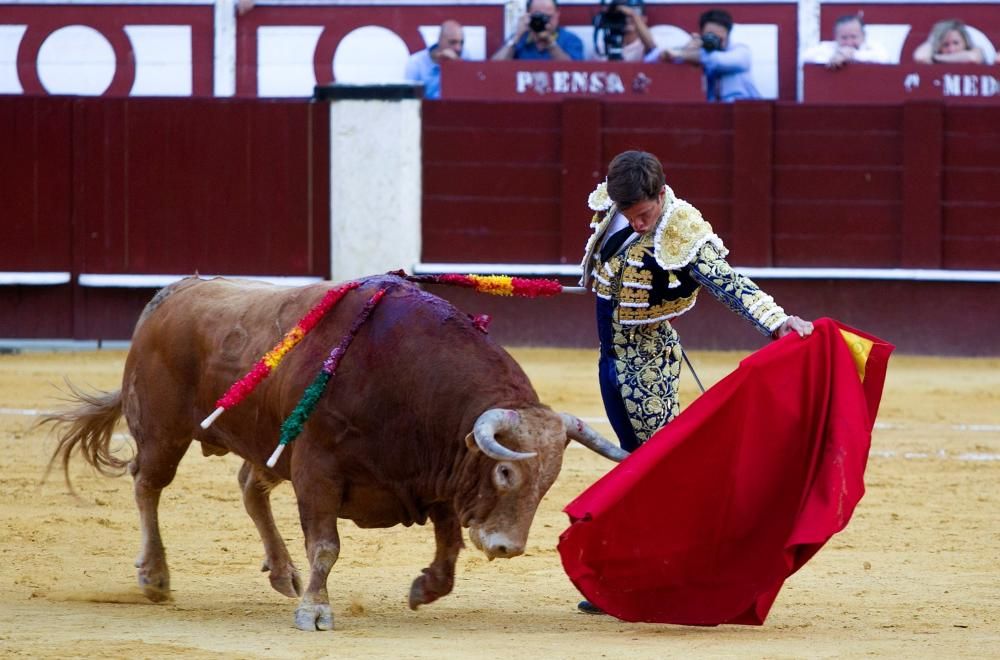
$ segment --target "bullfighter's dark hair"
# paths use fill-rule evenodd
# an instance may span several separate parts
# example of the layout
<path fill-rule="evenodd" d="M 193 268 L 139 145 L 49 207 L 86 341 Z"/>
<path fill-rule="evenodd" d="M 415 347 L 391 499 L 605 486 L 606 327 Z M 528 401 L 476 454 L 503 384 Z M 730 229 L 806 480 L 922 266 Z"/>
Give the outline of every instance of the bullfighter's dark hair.
<path fill-rule="evenodd" d="M 634 150 L 621 153 L 612 160 L 609 166 L 607 180 L 607 194 L 618 206 L 619 210 L 625 210 L 639 202 L 656 198 L 665 184 L 665 176 L 659 159 L 655 155 L 643 151 Z"/>

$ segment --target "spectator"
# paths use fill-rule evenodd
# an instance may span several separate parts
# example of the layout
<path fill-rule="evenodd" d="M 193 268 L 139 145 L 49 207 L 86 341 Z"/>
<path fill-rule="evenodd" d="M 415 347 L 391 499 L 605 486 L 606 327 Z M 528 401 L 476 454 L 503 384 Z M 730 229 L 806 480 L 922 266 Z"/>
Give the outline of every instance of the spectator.
<path fill-rule="evenodd" d="M 981 64 L 985 61 L 983 49 L 974 46 L 965 22 L 955 19 L 936 22 L 927 41 L 917 47 L 913 54 L 914 61 L 925 64 L 938 63 L 972 63 Z"/>
<path fill-rule="evenodd" d="M 539 60 L 583 60 L 583 43 L 578 37 L 566 31 L 558 31 L 559 19 L 557 0 L 528 0 L 527 12 L 521 16 L 514 34 L 493 56 L 492 60 L 526 59 Z"/>
<path fill-rule="evenodd" d="M 412 54 L 407 61 L 405 72 L 405 79 L 412 82 L 423 83 L 425 88 L 424 97 L 428 99 L 439 99 L 441 86 L 440 79 L 440 62 L 444 60 L 457 60 L 461 59 L 464 42 L 463 26 L 454 20 L 446 20 L 441 26 L 437 43 L 435 45 Z"/>
<path fill-rule="evenodd" d="M 862 15 L 845 15 L 837 19 L 834 25 L 833 41 L 823 41 L 809 49 L 803 54 L 803 62 L 808 63 L 824 64 L 831 69 L 839 69 L 850 62 L 885 64 L 890 63 L 890 58 L 886 50 L 880 45 L 867 40 Z"/>
<path fill-rule="evenodd" d="M 670 62 L 691 64 L 702 68 L 704 77 L 707 101 L 732 102 L 738 100 L 756 99 L 761 97 L 752 81 L 751 72 L 751 51 L 746 45 L 730 43 L 730 36 L 734 21 L 729 13 L 720 9 L 711 9 L 701 15 L 699 21 L 700 33 L 692 33 L 690 42 L 680 49 L 655 50 L 645 58 L 651 61 L 657 59 Z"/>
<path fill-rule="evenodd" d="M 622 61 L 642 62 L 648 53 L 656 49 L 656 44 L 648 27 L 644 11 L 643 0 L 612 0 L 608 9 L 600 14 L 599 23 L 605 27 L 595 27 L 595 51 L 599 33 L 603 33 L 604 47 L 604 53 L 597 55 L 595 59 L 605 60 L 609 58 L 609 44 L 607 24 L 607 17 L 617 12 L 625 16 L 625 20 L 621 52 Z"/>

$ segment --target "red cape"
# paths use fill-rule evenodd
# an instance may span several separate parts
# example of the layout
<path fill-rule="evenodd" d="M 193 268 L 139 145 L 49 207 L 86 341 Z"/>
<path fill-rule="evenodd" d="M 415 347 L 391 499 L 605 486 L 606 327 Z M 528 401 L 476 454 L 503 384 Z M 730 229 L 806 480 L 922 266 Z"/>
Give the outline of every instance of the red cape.
<path fill-rule="evenodd" d="M 892 345 L 830 319 L 819 319 L 812 336 L 803 339 L 793 333 L 745 358 L 736 370 L 698 398 L 683 413 L 565 508 L 572 525 L 560 536 L 559 550 L 567 575 L 587 599 L 622 620 L 697 625 L 762 624 L 785 579 L 801 567 L 834 534 L 845 527 L 864 492 L 863 475 Z"/>

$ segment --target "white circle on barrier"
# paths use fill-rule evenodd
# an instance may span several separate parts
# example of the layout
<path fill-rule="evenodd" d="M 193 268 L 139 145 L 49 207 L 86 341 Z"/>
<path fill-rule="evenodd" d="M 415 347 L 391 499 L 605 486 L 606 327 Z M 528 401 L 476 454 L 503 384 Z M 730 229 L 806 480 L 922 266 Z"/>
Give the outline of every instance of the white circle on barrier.
<path fill-rule="evenodd" d="M 355 29 L 346 35 L 339 43 L 335 52 L 333 62 L 333 71 L 336 82 L 361 84 L 374 83 L 395 83 L 404 81 L 404 70 L 410 53 L 405 43 L 395 32 L 383 27 L 370 25 Z"/>
<path fill-rule="evenodd" d="M 114 49 L 105 36 L 89 26 L 73 25 L 61 28 L 51 33 L 44 41 L 39 49 L 36 66 L 39 80 L 49 94 L 102 95 L 113 81 L 117 65 Z"/>

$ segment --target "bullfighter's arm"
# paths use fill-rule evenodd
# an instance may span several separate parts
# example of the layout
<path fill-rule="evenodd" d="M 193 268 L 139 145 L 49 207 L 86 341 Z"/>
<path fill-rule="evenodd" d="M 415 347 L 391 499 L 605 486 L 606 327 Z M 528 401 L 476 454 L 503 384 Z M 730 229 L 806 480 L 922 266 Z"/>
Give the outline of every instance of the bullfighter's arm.
<path fill-rule="evenodd" d="M 780 306 L 751 279 L 735 271 L 721 255 L 712 243 L 706 243 L 699 251 L 697 256 L 689 266 L 689 272 L 695 280 L 731 309 L 749 321 L 764 335 L 772 336 L 789 317 Z"/>

